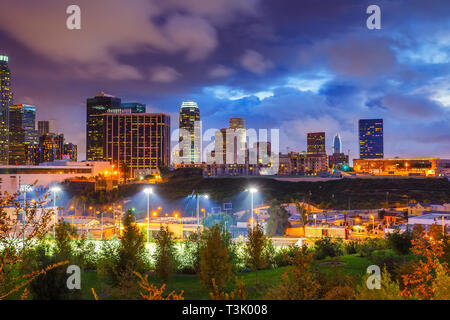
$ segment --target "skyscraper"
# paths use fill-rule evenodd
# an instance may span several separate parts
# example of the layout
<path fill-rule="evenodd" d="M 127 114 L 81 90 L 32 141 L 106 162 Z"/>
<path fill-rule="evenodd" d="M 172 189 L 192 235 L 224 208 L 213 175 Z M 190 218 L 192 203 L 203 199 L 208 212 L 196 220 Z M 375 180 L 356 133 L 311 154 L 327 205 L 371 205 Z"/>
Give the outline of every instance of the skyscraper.
<path fill-rule="evenodd" d="M 37 133 L 35 129 L 35 118 L 36 110 L 35 106 L 29 105 L 21 104 L 19 105 L 13 105 L 9 106 L 9 164 L 16 164 L 18 165 L 25 164 L 27 160 L 27 146 L 38 144 Z"/>
<path fill-rule="evenodd" d="M 22 105 L 10 105 L 9 108 L 9 159 L 8 163 L 12 165 L 25 165 L 26 161 L 25 131 L 23 127 L 23 110 Z"/>
<path fill-rule="evenodd" d="M 244 129 L 245 127 L 245 119 L 241 117 L 230 117 L 229 122 L 229 128 L 232 129 Z"/>
<path fill-rule="evenodd" d="M 13 102 L 13 94 L 11 88 L 11 73 L 8 64 L 8 56 L 4 55 L 0 55 L 0 164 L 8 164 L 8 160 L 9 156 L 8 148 L 9 142 L 8 143 L 9 135 L 9 107 Z"/>
<path fill-rule="evenodd" d="M 325 132 L 318 132 L 314 133 L 307 133 L 307 152 L 313 154 L 325 154 Z"/>
<path fill-rule="evenodd" d="M 129 103 L 122 103 L 121 106 L 121 112 L 124 113 L 145 113 L 146 111 L 146 105 L 141 103 L 136 102 L 133 102 Z"/>
<path fill-rule="evenodd" d="M 180 150 L 181 161 L 188 163 L 192 162 L 197 163 L 201 163 L 202 137 L 200 117 L 200 111 L 196 102 L 190 101 L 183 101 L 180 110 L 179 128 L 186 130 L 189 135 L 190 143 L 190 154 L 183 154 L 183 150 Z M 179 142 L 183 141 L 182 132 L 180 132 Z"/>
<path fill-rule="evenodd" d="M 359 119 L 359 132 L 360 154 L 360 159 L 371 159 L 382 158 L 384 157 L 383 146 L 383 119 Z"/>
<path fill-rule="evenodd" d="M 28 105 L 22 104 L 23 115 L 22 116 L 22 124 L 23 128 L 25 131 L 25 144 L 31 145 L 33 144 L 37 144 L 38 142 L 38 137 L 36 129 L 36 107 L 32 105 Z"/>
<path fill-rule="evenodd" d="M 105 137 L 105 145 L 104 150 L 105 160 L 110 162 L 121 169 L 124 163 L 134 175 L 137 170 L 144 169 L 153 170 L 170 165 L 170 116 L 163 113 L 108 113 L 104 115 Z"/>
<path fill-rule="evenodd" d="M 333 153 L 341 153 L 341 141 L 340 137 L 338 133 L 336 133 L 336 134 L 333 141 Z"/>
<path fill-rule="evenodd" d="M 41 136 L 50 132 L 49 129 L 49 121 L 38 121 L 38 136 Z"/>
<path fill-rule="evenodd" d="M 102 92 L 94 97 L 87 99 L 87 111 L 86 134 L 86 160 L 91 161 L 103 161 L 104 159 L 103 149 L 104 145 L 104 132 L 103 123 L 104 119 L 103 114 L 106 113 L 121 109 L 121 99 L 104 93 Z"/>

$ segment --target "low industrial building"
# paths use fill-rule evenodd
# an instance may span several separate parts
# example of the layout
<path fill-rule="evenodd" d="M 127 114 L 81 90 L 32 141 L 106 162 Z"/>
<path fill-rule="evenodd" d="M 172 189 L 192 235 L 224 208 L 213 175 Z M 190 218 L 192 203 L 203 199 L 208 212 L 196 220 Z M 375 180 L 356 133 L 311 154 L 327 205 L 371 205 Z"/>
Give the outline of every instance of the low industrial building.
<path fill-rule="evenodd" d="M 391 159 L 354 159 L 353 164 L 355 173 L 377 175 L 417 176 L 429 176 L 433 177 L 438 176 L 450 176 L 450 159 L 428 158 L 413 158 L 409 159 L 401 158 L 395 158 Z"/>

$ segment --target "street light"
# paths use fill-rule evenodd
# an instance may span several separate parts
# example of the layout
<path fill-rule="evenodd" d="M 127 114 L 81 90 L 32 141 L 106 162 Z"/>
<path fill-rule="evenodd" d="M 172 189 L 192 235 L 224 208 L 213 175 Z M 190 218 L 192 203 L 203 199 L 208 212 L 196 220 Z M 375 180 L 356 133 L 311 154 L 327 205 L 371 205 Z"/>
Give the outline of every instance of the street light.
<path fill-rule="evenodd" d="M 316 229 L 316 221 L 317 215 L 315 214 L 313 215 L 314 221 L 314 226 Z"/>
<path fill-rule="evenodd" d="M 372 220 L 373 227 L 372 230 L 375 234 L 374 220 L 374 215 L 371 215 L 370 217 Z"/>
<path fill-rule="evenodd" d="M 25 242 L 26 224 L 26 194 L 27 192 L 32 190 L 33 189 L 32 185 L 26 184 L 19 186 L 19 191 L 23 193 L 24 199 L 24 205 L 22 218 L 23 226 L 23 233 L 22 238 L 23 242 L 23 246 L 25 246 Z"/>
<path fill-rule="evenodd" d="M 200 217 L 200 207 L 199 209 L 200 197 L 204 196 L 203 197 L 207 199 L 210 197 L 207 194 L 201 195 L 197 192 L 195 193 L 196 199 L 196 208 L 197 226 L 197 231 L 199 234 Z"/>
<path fill-rule="evenodd" d="M 147 195 L 147 243 L 149 243 L 149 228 L 150 210 L 150 194 L 154 193 L 153 192 L 153 189 L 149 187 L 148 187 L 143 190 Z"/>
<path fill-rule="evenodd" d="M 251 187 L 247 190 L 250 192 L 251 200 L 251 229 L 253 232 L 254 224 L 254 215 L 253 210 L 254 212 L 253 205 L 254 207 L 253 200 L 253 194 L 259 191 L 256 188 L 252 187 Z"/>
<path fill-rule="evenodd" d="M 56 194 L 61 191 L 61 188 L 57 186 L 55 186 L 51 188 L 50 191 L 53 192 L 54 199 L 53 200 L 54 219 L 53 234 L 55 240 L 56 237 L 56 225 L 58 217 L 58 214 L 56 204 Z"/>

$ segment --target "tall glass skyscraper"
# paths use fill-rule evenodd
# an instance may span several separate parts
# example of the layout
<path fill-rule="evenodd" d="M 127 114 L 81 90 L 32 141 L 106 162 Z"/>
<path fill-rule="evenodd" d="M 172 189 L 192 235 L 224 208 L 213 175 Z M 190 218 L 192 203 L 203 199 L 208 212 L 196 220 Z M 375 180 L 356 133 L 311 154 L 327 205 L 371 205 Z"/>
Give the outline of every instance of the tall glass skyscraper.
<path fill-rule="evenodd" d="M 383 119 L 359 119 L 359 132 L 360 154 L 360 159 L 371 159 L 382 158 L 384 157 L 383 144 Z"/>
<path fill-rule="evenodd" d="M 341 140 L 339 134 L 336 133 L 336 134 L 333 141 L 333 153 L 341 153 L 341 147 L 342 149 Z"/>
<path fill-rule="evenodd" d="M 38 143 L 37 138 L 37 133 L 35 129 L 35 118 L 36 110 L 35 106 L 29 105 L 22 104 L 18 105 L 13 105 L 9 106 L 9 164 L 16 165 L 21 165 L 26 163 L 27 147 Z"/>
<path fill-rule="evenodd" d="M 202 141 L 202 137 L 200 117 L 200 111 L 196 102 L 190 101 L 186 101 L 182 103 L 180 110 L 179 128 L 185 130 L 189 133 L 190 145 L 190 150 L 189 154 L 183 154 L 183 150 L 180 150 L 180 157 L 182 162 L 188 163 L 192 162 L 197 163 L 201 163 Z M 180 131 L 179 142 L 184 141 Z"/>
<path fill-rule="evenodd" d="M 113 113 L 117 110 L 121 110 L 121 99 L 104 93 L 103 92 L 91 98 L 87 99 L 87 111 L 86 134 L 86 160 L 91 161 L 103 161 L 105 157 L 103 153 L 104 145 L 104 129 L 103 125 L 104 119 L 103 114 L 108 113 Z"/>
<path fill-rule="evenodd" d="M 0 164 L 8 164 L 9 153 L 8 149 L 9 143 L 9 106 L 13 104 L 13 94 L 11 88 L 11 73 L 8 64 L 8 56 L 4 55 L 0 55 Z"/>

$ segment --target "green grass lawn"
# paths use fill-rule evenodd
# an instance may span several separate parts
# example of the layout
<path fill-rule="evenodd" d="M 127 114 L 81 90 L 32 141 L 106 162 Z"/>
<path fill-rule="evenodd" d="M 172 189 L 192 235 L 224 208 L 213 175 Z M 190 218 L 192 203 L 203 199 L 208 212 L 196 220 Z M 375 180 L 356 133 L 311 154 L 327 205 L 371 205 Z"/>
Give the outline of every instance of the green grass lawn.
<path fill-rule="evenodd" d="M 282 281 L 281 276 L 289 267 L 281 267 L 276 269 L 260 270 L 258 273 L 252 272 L 241 273 L 237 275 L 239 278 L 243 277 L 249 299 L 263 299 L 266 295 L 269 289 L 274 287 Z M 357 254 L 353 254 L 334 258 L 329 258 L 319 261 L 318 264 L 320 270 L 329 274 L 333 274 L 338 269 L 345 275 L 355 276 L 359 278 L 365 274 L 367 267 L 373 263 L 367 258 L 361 257 Z M 166 294 L 174 290 L 177 293 L 184 289 L 184 298 L 188 300 L 198 299 L 200 300 L 209 299 L 209 291 L 205 289 L 203 285 L 196 275 L 191 275 L 175 274 L 168 280 L 166 288 Z M 91 288 L 93 287 L 101 299 L 110 299 L 107 293 L 109 289 L 103 284 L 96 271 L 84 271 L 82 277 L 82 290 L 84 299 L 93 299 Z M 344 264 L 339 266 L 321 265 L 322 262 L 333 261 L 331 260 L 344 262 Z M 160 286 L 162 283 L 153 276 L 149 276 L 150 283 Z M 231 285 L 229 285 L 228 289 L 234 288 L 234 278 Z"/>
<path fill-rule="evenodd" d="M 253 272 L 241 273 L 237 275 L 240 279 L 243 276 L 245 285 L 249 295 L 248 299 L 259 299 L 263 298 L 269 289 L 277 285 L 281 280 L 281 276 L 289 267 L 275 268 L 277 269 L 260 270 L 257 275 Z M 166 294 L 174 290 L 177 293 L 184 289 L 184 298 L 188 300 L 192 300 L 196 299 L 200 300 L 209 299 L 209 291 L 205 289 L 203 285 L 196 275 L 174 274 L 168 281 L 166 285 Z M 100 299 L 106 299 L 111 298 L 106 294 L 108 287 L 103 284 L 102 279 L 98 276 L 97 271 L 84 271 L 82 275 L 82 293 L 83 299 L 94 299 L 90 288 L 94 288 Z M 160 286 L 162 283 L 153 276 L 149 276 L 150 283 Z M 234 288 L 234 277 L 228 289 Z"/>

